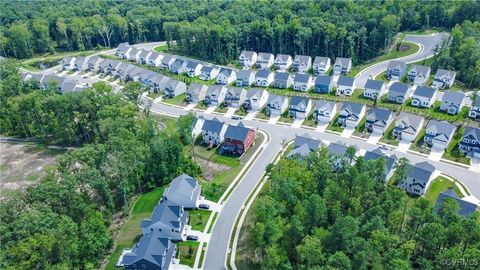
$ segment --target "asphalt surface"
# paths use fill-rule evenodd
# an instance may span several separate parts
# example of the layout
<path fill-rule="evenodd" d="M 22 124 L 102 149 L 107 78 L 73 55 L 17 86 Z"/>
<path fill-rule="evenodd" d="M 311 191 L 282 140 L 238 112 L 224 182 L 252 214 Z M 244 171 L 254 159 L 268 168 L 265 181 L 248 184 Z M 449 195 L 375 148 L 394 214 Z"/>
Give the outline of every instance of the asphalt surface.
<path fill-rule="evenodd" d="M 440 44 L 444 39 L 448 38 L 449 34 L 447 33 L 439 33 L 432 35 L 405 35 L 404 41 L 415 43 L 420 46 L 420 51 L 414 54 L 396 59 L 402 61 L 409 63 L 417 62 L 429 57 L 433 56 L 433 50 L 437 44 Z M 366 82 L 370 76 L 374 76 L 386 70 L 388 66 L 388 63 L 392 60 L 387 60 L 382 62 L 381 62 L 364 69 L 361 73 L 357 74 L 355 82 L 357 88 L 363 88 Z"/>

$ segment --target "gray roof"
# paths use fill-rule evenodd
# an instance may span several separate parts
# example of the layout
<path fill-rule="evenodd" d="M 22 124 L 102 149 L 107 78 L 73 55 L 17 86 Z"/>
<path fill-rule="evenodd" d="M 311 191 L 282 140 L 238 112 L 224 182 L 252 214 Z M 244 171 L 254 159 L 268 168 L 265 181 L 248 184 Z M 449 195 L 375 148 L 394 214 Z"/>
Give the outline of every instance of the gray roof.
<path fill-rule="evenodd" d="M 175 68 L 180 68 L 184 63 L 185 62 L 181 59 L 177 59 L 172 63 L 171 67 L 172 69 Z"/>
<path fill-rule="evenodd" d="M 204 72 L 209 73 L 213 71 L 211 70 L 218 69 L 220 68 L 217 66 L 209 66 L 203 65 L 205 66 L 202 66 L 201 70 L 202 74 Z"/>
<path fill-rule="evenodd" d="M 83 66 L 84 64 L 88 62 L 88 57 L 82 56 L 78 56 L 80 57 L 77 57 L 75 61 L 75 65 L 79 66 Z"/>
<path fill-rule="evenodd" d="M 271 71 L 267 69 L 263 69 L 258 71 L 257 72 L 255 76 L 258 78 L 267 78 L 271 73 Z"/>
<path fill-rule="evenodd" d="M 368 79 L 365 85 L 365 89 L 371 89 L 380 91 L 382 88 L 384 84 L 384 81 L 380 80 L 376 80 Z"/>
<path fill-rule="evenodd" d="M 244 126 L 242 122 L 241 122 L 237 125 L 228 125 L 227 129 L 224 136 L 226 138 L 242 141 L 242 142 L 245 141 L 246 138 L 250 130 L 250 129 Z"/>
<path fill-rule="evenodd" d="M 409 87 L 407 84 L 399 82 L 395 82 L 390 86 L 389 91 L 390 92 L 392 92 L 397 93 L 404 96 L 405 95 L 408 93 Z"/>
<path fill-rule="evenodd" d="M 75 89 L 77 84 L 75 82 L 71 81 L 65 81 L 62 86 L 61 88 L 62 92 L 73 92 Z"/>
<path fill-rule="evenodd" d="M 327 111 L 331 112 L 335 106 L 336 104 L 335 102 L 322 100 L 318 100 L 316 103 L 315 107 L 318 109 Z"/>
<path fill-rule="evenodd" d="M 379 121 L 384 122 L 384 126 L 386 125 L 392 114 L 393 113 L 389 110 L 380 108 L 373 108 L 368 111 L 368 118 L 373 118 L 377 120 L 375 121 Z"/>
<path fill-rule="evenodd" d="M 292 96 L 290 100 L 290 105 L 293 106 L 299 106 L 300 104 L 304 104 L 304 106 L 308 106 L 307 105 L 309 101 L 309 98 L 297 96 Z"/>
<path fill-rule="evenodd" d="M 228 86 L 227 88 L 227 92 L 228 92 L 234 95 L 235 96 L 240 96 L 242 92 L 246 91 L 245 89 L 238 87 L 232 87 Z"/>
<path fill-rule="evenodd" d="M 224 123 L 219 121 L 217 118 L 213 118 L 212 120 L 205 119 L 202 129 L 204 131 L 209 131 L 220 134 L 221 131 L 223 127 Z"/>
<path fill-rule="evenodd" d="M 206 86 L 198 83 L 191 83 L 188 88 L 188 92 L 194 92 L 196 93 L 202 90 L 202 89 Z"/>
<path fill-rule="evenodd" d="M 337 85 L 349 86 L 353 86 L 354 84 L 354 82 L 355 78 L 351 77 L 344 76 L 340 76 L 338 80 Z"/>
<path fill-rule="evenodd" d="M 262 59 L 267 60 L 274 55 L 270 53 L 259 52 L 257 55 L 257 62 L 258 60 L 258 59 Z"/>
<path fill-rule="evenodd" d="M 335 155 L 342 156 L 346 154 L 348 146 L 344 145 L 346 144 L 338 143 L 330 143 L 327 148 L 327 152 L 331 155 Z"/>
<path fill-rule="evenodd" d="M 308 63 L 309 59 L 311 62 L 311 58 L 310 56 L 302 55 L 296 55 L 294 59 L 294 61 L 300 61 L 298 62 Z"/>
<path fill-rule="evenodd" d="M 130 51 L 130 56 L 138 54 L 138 53 L 141 51 L 133 47 L 132 48 Z"/>
<path fill-rule="evenodd" d="M 168 188 L 164 192 L 163 196 L 168 202 L 172 202 L 175 204 L 186 207 L 191 208 L 190 206 L 195 206 L 197 200 L 200 194 L 200 187 L 196 179 L 184 173 L 173 179 Z"/>
<path fill-rule="evenodd" d="M 317 56 L 316 58 L 315 56 L 314 63 L 314 64 L 318 65 L 323 64 L 327 64 L 327 61 L 330 59 L 327 57 L 321 57 Z"/>
<path fill-rule="evenodd" d="M 89 59 L 87 61 L 88 64 L 92 64 L 92 65 L 97 63 L 103 61 L 103 59 L 97 55 L 96 55 L 89 57 Z"/>
<path fill-rule="evenodd" d="M 139 58 L 140 56 L 140 58 L 144 58 L 144 59 L 148 56 L 151 51 L 144 50 L 140 50 Z"/>
<path fill-rule="evenodd" d="M 166 64 L 171 63 L 169 62 L 175 59 L 172 55 L 166 55 L 162 58 L 161 62 L 162 64 Z"/>
<path fill-rule="evenodd" d="M 441 192 L 438 197 L 434 207 L 434 208 L 437 213 L 439 211 L 442 204 L 445 199 L 451 199 L 457 202 L 460 208 L 458 214 L 463 217 L 467 217 L 474 213 L 477 209 L 479 207 L 475 204 L 461 199 L 455 192 L 453 188 L 450 188 L 449 190 Z"/>
<path fill-rule="evenodd" d="M 335 63 L 335 65 L 348 66 L 350 63 L 351 65 L 351 58 L 347 58 L 337 57 Z"/>
<path fill-rule="evenodd" d="M 388 65 L 388 69 L 392 69 L 396 68 L 401 69 L 406 69 L 407 64 L 405 62 L 392 60 L 393 61 L 390 61 Z"/>
<path fill-rule="evenodd" d="M 432 98 L 435 94 L 436 90 L 430 87 L 424 86 L 417 86 L 417 87 L 415 90 L 414 95 L 423 97 Z"/>
<path fill-rule="evenodd" d="M 268 103 L 275 102 L 283 103 L 287 98 L 286 96 L 271 94 L 269 96 Z"/>
<path fill-rule="evenodd" d="M 252 58 L 254 53 L 256 52 L 251 51 L 247 51 L 245 50 L 241 52 L 241 56 L 242 55 L 246 58 Z"/>
<path fill-rule="evenodd" d="M 155 233 L 142 235 L 139 241 L 133 248 L 131 252 L 125 254 L 122 259 L 122 264 L 128 266 L 141 261 L 145 260 L 156 266 L 159 269 L 166 269 L 170 264 L 172 259 L 174 255 L 173 253 L 175 249 L 175 244 L 167 238 L 158 237 L 156 231 Z"/>
<path fill-rule="evenodd" d="M 415 70 L 417 74 L 423 74 L 425 75 L 430 72 L 430 67 L 419 65 L 415 65 L 415 64 L 411 66 L 410 70 Z"/>
<path fill-rule="evenodd" d="M 376 149 L 372 151 L 367 151 L 365 154 L 364 159 L 367 161 L 372 160 L 376 160 L 382 158 L 382 157 L 385 158 L 386 164 L 386 171 L 389 172 L 392 170 L 395 163 L 397 159 L 395 155 L 388 156 L 383 153 L 379 148 Z"/>
<path fill-rule="evenodd" d="M 308 146 L 307 144 L 304 144 L 300 146 L 293 149 L 288 153 L 287 158 L 288 159 L 294 156 L 296 156 L 305 157 L 309 155 L 312 151 Z"/>
<path fill-rule="evenodd" d="M 225 87 L 226 86 L 221 85 L 209 85 L 207 89 L 207 94 L 209 95 L 213 93 L 217 94 L 218 96 L 219 94 Z"/>
<path fill-rule="evenodd" d="M 480 107 L 480 94 L 476 94 L 477 96 L 474 103 L 473 102 L 473 106 L 478 107 Z M 475 95 L 474 93 L 472 96 L 472 100 L 473 99 L 473 95 Z"/>
<path fill-rule="evenodd" d="M 306 144 L 310 150 L 315 150 L 321 147 L 321 141 L 316 139 L 314 139 L 307 134 L 303 134 L 305 135 L 296 135 L 294 142 L 294 148 L 296 148 Z"/>
<path fill-rule="evenodd" d="M 433 131 L 438 134 L 442 134 L 450 136 L 452 133 L 456 128 L 456 126 L 448 122 L 444 121 L 440 121 L 432 119 L 433 120 L 430 120 L 427 126 L 427 130 L 429 130 Z"/>
<path fill-rule="evenodd" d="M 130 46 L 128 42 L 123 42 L 125 43 L 120 43 L 117 48 L 117 50 L 125 53 L 130 47 Z"/>
<path fill-rule="evenodd" d="M 163 54 L 159 54 L 161 53 L 155 51 L 151 51 L 151 53 L 149 57 L 150 60 L 154 60 L 161 56 Z"/>
<path fill-rule="evenodd" d="M 230 77 L 234 71 L 231 69 L 223 68 L 220 70 L 220 74 L 224 74 L 225 76 Z"/>
<path fill-rule="evenodd" d="M 320 85 L 330 85 L 331 81 L 332 83 L 332 78 L 329 76 L 324 75 L 320 75 L 316 77 L 315 84 Z"/>
<path fill-rule="evenodd" d="M 185 83 L 174 79 L 171 79 L 170 81 L 169 79 L 168 86 L 173 90 L 179 86 L 184 85 L 185 85 Z"/>
<path fill-rule="evenodd" d="M 421 162 L 416 164 L 413 166 L 410 165 L 411 167 L 409 174 L 410 177 L 415 178 L 418 182 L 418 180 L 422 181 L 424 185 L 428 182 L 431 176 L 435 170 L 435 167 L 429 163 L 425 161 L 426 162 Z"/>
<path fill-rule="evenodd" d="M 237 73 L 237 79 L 244 78 L 250 78 L 251 74 L 252 76 L 253 71 L 249 70 L 239 70 Z"/>
<path fill-rule="evenodd" d="M 418 128 L 422 128 L 423 127 L 419 127 L 424 118 L 420 116 L 411 114 L 405 112 L 401 112 L 397 118 L 397 123 L 402 123 L 402 125 L 412 127 L 416 129 Z"/>
<path fill-rule="evenodd" d="M 61 87 L 66 80 L 66 78 L 58 76 L 52 75 L 45 75 L 42 80 L 42 84 L 48 84 L 52 82 L 56 82 L 58 87 Z"/>
<path fill-rule="evenodd" d="M 467 137 L 472 140 L 480 141 L 480 128 L 468 127 L 466 127 L 465 130 L 463 137 L 463 138 Z"/>
<path fill-rule="evenodd" d="M 294 78 L 294 82 L 303 83 L 308 83 L 310 79 L 311 81 L 311 75 L 309 74 L 305 74 L 300 73 L 296 74 Z"/>
<path fill-rule="evenodd" d="M 291 55 L 281 54 L 277 54 L 275 58 L 278 59 L 279 59 L 284 62 L 286 62 L 290 56 Z"/>
<path fill-rule="evenodd" d="M 448 75 L 448 76 L 453 78 L 454 75 L 455 77 L 456 72 L 454 71 L 442 69 L 438 69 L 435 75 L 435 78 L 440 78 L 446 75 Z"/>
<path fill-rule="evenodd" d="M 196 69 L 197 67 L 197 66 L 201 65 L 200 63 L 193 61 L 188 61 L 186 67 L 186 68 L 191 69 Z"/>
<path fill-rule="evenodd" d="M 346 110 L 351 114 L 359 115 L 361 112 L 365 105 L 363 104 L 351 102 L 344 102 L 342 107 L 342 111 L 345 110 Z"/>
<path fill-rule="evenodd" d="M 286 81 L 291 77 L 290 73 L 286 72 L 275 72 L 274 75 L 274 80 L 285 81 Z"/>
<path fill-rule="evenodd" d="M 442 102 L 446 101 L 450 102 L 454 104 L 458 104 L 458 105 L 462 104 L 465 98 L 465 94 L 462 92 L 453 92 L 447 91 L 443 94 L 442 101 Z"/>
<path fill-rule="evenodd" d="M 246 98 L 249 99 L 253 97 L 253 96 L 257 96 L 259 98 L 264 94 L 262 93 L 266 90 L 259 88 L 252 88 L 247 91 L 247 93 Z"/>

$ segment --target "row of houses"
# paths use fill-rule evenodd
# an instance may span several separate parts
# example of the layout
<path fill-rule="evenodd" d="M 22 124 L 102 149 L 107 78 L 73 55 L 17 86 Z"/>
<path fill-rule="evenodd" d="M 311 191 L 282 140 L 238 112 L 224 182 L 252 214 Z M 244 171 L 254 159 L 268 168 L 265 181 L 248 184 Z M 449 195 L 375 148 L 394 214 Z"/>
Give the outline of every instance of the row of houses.
<path fill-rule="evenodd" d="M 313 63 L 311 57 L 306 55 L 296 55 L 293 59 L 290 55 L 284 54 L 279 54 L 275 55 L 271 53 L 247 51 L 246 50 L 241 52 L 239 59 L 240 66 L 248 69 L 254 66 L 259 69 L 269 69 L 273 67 L 276 70 L 286 71 L 291 68 L 295 71 L 301 73 L 307 73 L 312 68 L 314 75 L 324 75 L 331 67 L 331 61 L 329 57 L 322 57 L 318 56 L 314 58 Z M 345 58 L 337 57 L 333 66 L 333 73 L 336 75 L 345 75 L 349 73 L 352 66 L 352 62 L 350 58 Z"/>
<path fill-rule="evenodd" d="M 407 73 L 407 63 L 400 61 L 393 60 L 389 62 L 386 73 L 386 77 L 391 80 L 399 80 L 406 75 L 409 81 L 416 85 L 422 85 L 426 83 L 429 78 L 431 73 L 431 69 L 430 67 L 414 64 L 410 68 Z M 434 79 L 431 86 L 435 89 L 445 88 L 449 88 L 453 86 L 457 72 L 443 69 L 438 69 L 435 74 Z"/>
<path fill-rule="evenodd" d="M 183 174 L 173 179 L 169 187 L 165 189 L 162 197 L 154 208 L 150 218 L 142 220 L 140 225 L 142 234 L 138 242 L 130 250 L 124 250 L 123 255 L 120 257 L 118 266 L 123 266 L 125 270 L 144 269 L 169 269 L 173 262 L 176 255 L 176 243 L 186 240 L 186 234 L 185 229 L 188 222 L 188 210 L 198 209 L 201 191 L 201 187 L 197 180 L 190 176 Z"/>
<path fill-rule="evenodd" d="M 50 85 L 56 85 L 58 91 L 63 93 L 72 92 L 78 92 L 83 91 L 88 88 L 74 81 L 67 78 L 54 75 L 48 75 L 28 73 L 21 73 L 21 77 L 23 81 L 33 81 L 37 82 L 40 89 L 45 90 Z"/>

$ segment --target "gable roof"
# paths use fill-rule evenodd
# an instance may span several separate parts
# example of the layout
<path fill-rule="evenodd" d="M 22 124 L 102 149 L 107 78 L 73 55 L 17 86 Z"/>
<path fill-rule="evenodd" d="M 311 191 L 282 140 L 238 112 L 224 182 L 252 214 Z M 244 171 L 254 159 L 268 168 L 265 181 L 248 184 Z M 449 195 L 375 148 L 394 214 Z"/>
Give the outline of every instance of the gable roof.
<path fill-rule="evenodd" d="M 263 69 L 258 71 L 257 72 L 255 76 L 258 78 L 267 78 L 269 75 L 270 77 L 271 71 L 267 69 Z"/>
<path fill-rule="evenodd" d="M 197 62 L 193 61 L 188 61 L 186 67 L 188 69 L 195 69 L 199 66 L 201 66 L 201 64 Z"/>
<path fill-rule="evenodd" d="M 290 77 L 291 79 L 291 77 L 290 73 L 286 72 L 275 72 L 274 75 L 274 80 L 283 81 L 287 81 Z"/>
<path fill-rule="evenodd" d="M 168 188 L 164 192 L 163 197 L 167 199 L 170 202 L 172 202 L 181 206 L 187 206 L 195 203 L 199 195 L 199 185 L 196 179 L 184 173 L 173 179 Z"/>
<path fill-rule="evenodd" d="M 154 232 L 155 233 L 143 234 L 138 243 L 134 246 L 132 250 L 124 255 L 122 259 L 122 265 L 131 265 L 140 261 L 145 260 L 151 263 L 160 269 L 166 269 L 165 267 L 169 265 L 172 259 L 174 250 L 176 245 L 171 241 L 167 238 L 161 237 L 160 238 L 158 233 Z"/>
<path fill-rule="evenodd" d="M 257 55 L 257 61 L 260 60 L 269 60 L 272 56 L 273 58 L 273 54 L 269 53 L 259 52 Z"/>
<path fill-rule="evenodd" d="M 283 62 L 289 61 L 287 60 L 292 56 L 285 54 L 277 54 L 275 58 L 276 59 L 280 60 Z"/>
<path fill-rule="evenodd" d="M 433 120 L 430 120 L 427 126 L 427 130 L 435 132 L 437 134 L 442 134 L 450 136 L 452 132 L 456 129 L 456 126 L 448 122 L 444 121 L 440 121 L 432 119 Z"/>
<path fill-rule="evenodd" d="M 146 59 L 147 57 L 152 52 L 150 51 L 144 50 L 140 50 L 139 58 L 141 58 Z"/>
<path fill-rule="evenodd" d="M 457 202 L 460 208 L 458 214 L 463 217 L 467 217 L 474 213 L 477 209 L 479 207 L 475 204 L 461 199 L 455 192 L 453 188 L 451 188 L 447 190 L 440 193 L 435 204 L 434 209 L 437 213 L 440 209 L 442 204 L 445 199 L 451 199 Z"/>
<path fill-rule="evenodd" d="M 480 141 L 480 128 L 468 127 L 466 127 L 465 130 L 464 134 L 462 138 L 466 138 L 466 137 L 472 140 Z"/>
<path fill-rule="evenodd" d="M 351 114 L 359 115 L 364 107 L 365 105 L 363 104 L 351 102 L 344 102 L 342 107 L 342 111 L 345 110 Z"/>
<path fill-rule="evenodd" d="M 430 72 L 430 67 L 419 65 L 413 64 L 410 69 L 410 71 L 416 71 L 417 74 L 421 74 L 425 75 Z"/>
<path fill-rule="evenodd" d="M 440 79 L 445 76 L 447 76 L 451 78 L 455 77 L 456 73 L 455 71 L 448 70 L 442 69 L 438 69 L 435 75 L 435 78 Z"/>
<path fill-rule="evenodd" d="M 271 94 L 269 96 L 268 103 L 279 102 L 277 103 L 283 104 L 287 98 L 286 96 Z"/>
<path fill-rule="evenodd" d="M 335 65 L 348 66 L 350 63 L 351 65 L 351 58 L 347 58 L 337 57 L 335 63 Z"/>
<path fill-rule="evenodd" d="M 419 127 L 420 123 L 424 120 L 424 118 L 420 116 L 411 114 L 405 112 L 401 112 L 397 118 L 396 124 L 400 123 L 405 126 L 410 126 L 416 129 L 418 128 L 422 128 L 423 127 Z"/>
<path fill-rule="evenodd" d="M 318 100 L 316 103 L 315 107 L 320 110 L 324 110 L 327 111 L 332 112 L 336 104 L 335 102 L 322 100 Z"/>
<path fill-rule="evenodd" d="M 161 53 L 155 51 L 151 51 L 151 53 L 149 57 L 150 60 L 152 61 L 157 59 L 157 58 L 162 56 L 162 54 L 159 54 Z"/>
<path fill-rule="evenodd" d="M 298 106 L 302 104 L 306 107 L 309 101 L 309 98 L 297 96 L 292 96 L 290 100 L 290 105 L 293 106 Z"/>
<path fill-rule="evenodd" d="M 384 81 L 380 80 L 376 80 L 368 79 L 365 85 L 365 89 L 370 89 L 379 91 L 383 88 L 384 84 Z"/>
<path fill-rule="evenodd" d="M 397 68 L 403 70 L 401 69 L 406 69 L 407 65 L 405 62 L 393 60 L 391 61 L 390 61 L 388 65 L 388 69 L 393 69 Z"/>
<path fill-rule="evenodd" d="M 297 74 L 296 74 L 294 78 L 294 82 L 301 83 L 308 83 L 311 79 L 311 75 L 309 74 L 299 73 Z"/>
<path fill-rule="evenodd" d="M 409 87 L 407 84 L 399 82 L 395 82 L 390 86 L 389 91 L 389 92 L 393 93 L 393 92 L 398 94 L 404 96 L 408 93 Z"/>
<path fill-rule="evenodd" d="M 324 75 L 320 75 L 316 77 L 315 82 L 316 85 L 330 85 L 332 81 L 332 78 L 329 76 Z"/>
<path fill-rule="evenodd" d="M 220 134 L 222 130 L 224 123 L 219 121 L 217 118 L 213 118 L 212 120 L 205 119 L 204 123 L 202 127 L 202 131 L 209 131 L 211 132 Z"/>
<path fill-rule="evenodd" d="M 131 48 L 128 42 L 123 42 L 125 43 L 120 43 L 117 48 L 117 50 L 125 53 L 127 50 Z"/>
<path fill-rule="evenodd" d="M 417 96 L 429 98 L 432 98 L 435 94 L 436 90 L 430 87 L 424 86 L 417 86 L 416 91 L 415 89 L 414 95 Z"/>
<path fill-rule="evenodd" d="M 237 140 L 244 142 L 250 130 L 250 129 L 244 126 L 242 122 L 241 122 L 237 125 L 228 125 L 227 129 L 224 136 L 226 138 Z"/>
<path fill-rule="evenodd" d="M 458 105 L 462 104 L 465 98 L 465 94 L 462 92 L 457 92 L 445 91 L 442 98 L 442 102 L 448 101 L 456 105 Z"/>
<path fill-rule="evenodd" d="M 197 83 L 191 83 L 189 86 L 187 91 L 189 92 L 196 93 L 200 92 L 201 90 L 205 88 L 205 85 L 204 85 Z"/>
<path fill-rule="evenodd" d="M 248 59 L 252 58 L 255 53 L 256 52 L 251 51 L 247 51 L 245 50 L 241 52 L 240 56 L 244 56 L 246 58 L 250 58 Z"/>
<path fill-rule="evenodd" d="M 311 57 L 310 56 L 302 55 L 296 55 L 294 59 L 294 61 L 297 61 L 303 63 L 309 63 L 307 62 L 311 61 Z"/>
<path fill-rule="evenodd" d="M 376 120 L 377 121 L 383 121 L 385 125 L 390 118 L 392 114 L 392 112 L 391 111 L 387 109 L 377 108 L 373 108 L 368 111 L 368 117 L 366 118 L 372 118 Z"/>
<path fill-rule="evenodd" d="M 314 65 L 326 65 L 329 59 L 328 57 L 322 57 L 316 56 L 314 60 Z"/>
<path fill-rule="evenodd" d="M 219 74 L 221 74 L 227 77 L 229 77 L 235 72 L 231 69 L 223 68 L 222 67 Z"/>
<path fill-rule="evenodd" d="M 346 154 L 348 146 L 344 145 L 346 144 L 338 143 L 330 143 L 327 148 L 327 152 L 331 155 L 334 155 L 343 156 Z"/>
<path fill-rule="evenodd" d="M 237 73 L 237 79 L 250 78 L 252 76 L 253 72 L 254 71 L 248 70 L 239 70 Z"/>
<path fill-rule="evenodd" d="M 307 145 L 308 148 L 313 151 L 314 150 L 318 149 L 321 145 L 321 141 L 316 139 L 314 139 L 307 134 L 303 134 L 305 135 L 296 135 L 294 142 L 294 148 L 297 148 L 303 145 Z"/>
<path fill-rule="evenodd" d="M 386 171 L 388 172 L 392 170 L 397 158 L 395 155 L 388 156 L 382 152 L 378 147 L 377 149 L 376 149 L 372 151 L 367 151 L 365 154 L 364 159 L 367 161 L 372 160 L 376 160 L 382 158 L 382 157 L 385 158 L 386 164 Z"/>
<path fill-rule="evenodd" d="M 307 144 L 304 144 L 291 150 L 288 154 L 286 158 L 288 159 L 294 156 L 298 156 L 297 155 L 301 157 L 305 157 L 309 155 L 312 151 L 308 146 Z"/>
<path fill-rule="evenodd" d="M 353 86 L 354 84 L 355 78 L 351 77 L 344 76 L 340 76 L 337 83 L 340 87 L 340 85 L 345 86 Z"/>
<path fill-rule="evenodd" d="M 209 85 L 207 89 L 207 95 L 215 94 L 219 95 L 221 91 L 223 91 L 225 88 L 225 86 L 221 85 Z"/>
<path fill-rule="evenodd" d="M 409 176 L 416 179 L 421 181 L 425 183 L 422 184 L 426 184 L 429 180 L 435 170 L 435 167 L 429 163 L 425 161 L 426 162 L 421 162 L 414 165 L 410 165 L 411 169 L 409 173 Z M 423 188 L 425 187 L 424 185 Z"/>
<path fill-rule="evenodd" d="M 249 99 L 255 96 L 259 98 L 262 96 L 265 90 L 260 88 L 252 88 L 247 91 L 247 93 L 246 98 Z"/>

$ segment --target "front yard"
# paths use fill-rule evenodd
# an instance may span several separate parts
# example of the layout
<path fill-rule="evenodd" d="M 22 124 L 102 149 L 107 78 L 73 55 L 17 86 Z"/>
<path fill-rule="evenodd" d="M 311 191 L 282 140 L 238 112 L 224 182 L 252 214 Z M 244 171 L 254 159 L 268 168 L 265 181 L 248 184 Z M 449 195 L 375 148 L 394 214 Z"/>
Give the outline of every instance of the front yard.
<path fill-rule="evenodd" d="M 386 129 L 385 134 L 380 140 L 380 142 L 395 146 L 397 146 L 399 145 L 399 141 L 393 136 L 393 131 L 395 127 L 395 122 L 391 123 L 389 127 Z"/>
<path fill-rule="evenodd" d="M 424 145 L 424 141 L 423 141 L 426 134 L 426 130 L 424 129 L 422 129 L 419 134 L 411 145 L 410 148 L 410 150 L 425 154 L 430 154 L 431 149 L 425 144 Z"/>
<path fill-rule="evenodd" d="M 465 128 L 462 127 L 458 128 L 451 141 L 444 153 L 442 157 L 442 158 L 456 162 L 462 163 L 463 164 L 470 165 L 470 159 L 464 155 L 464 154 L 459 151 L 458 145 L 461 140 L 464 133 L 464 129 Z"/>
<path fill-rule="evenodd" d="M 172 98 L 165 98 L 164 101 L 165 102 L 169 104 L 176 105 L 184 106 L 188 105 L 188 104 L 185 99 L 186 99 L 186 93 L 182 94 Z"/>
<path fill-rule="evenodd" d="M 432 207 L 434 206 L 437 199 L 440 193 L 445 191 L 451 188 L 454 188 L 455 193 L 460 197 L 464 197 L 457 186 L 453 182 L 446 178 L 442 176 L 440 176 L 433 180 L 428 189 L 425 193 L 424 197 L 427 199 Z"/>
<path fill-rule="evenodd" d="M 339 125 L 338 123 L 339 113 L 337 113 L 333 119 L 329 124 L 326 129 L 329 130 L 336 132 L 342 133 L 344 129 L 344 128 Z"/>
<path fill-rule="evenodd" d="M 197 252 L 198 252 L 199 242 L 195 241 L 186 241 L 177 244 L 177 254 L 176 258 L 180 259 L 180 264 L 185 265 L 192 267 L 194 266 L 194 264 Z"/>
<path fill-rule="evenodd" d="M 209 217 L 211 213 L 212 212 L 208 210 L 198 209 L 199 210 L 194 210 L 189 212 L 189 219 L 188 223 L 192 228 L 192 230 L 195 230 L 203 232 L 207 223 Z"/>

